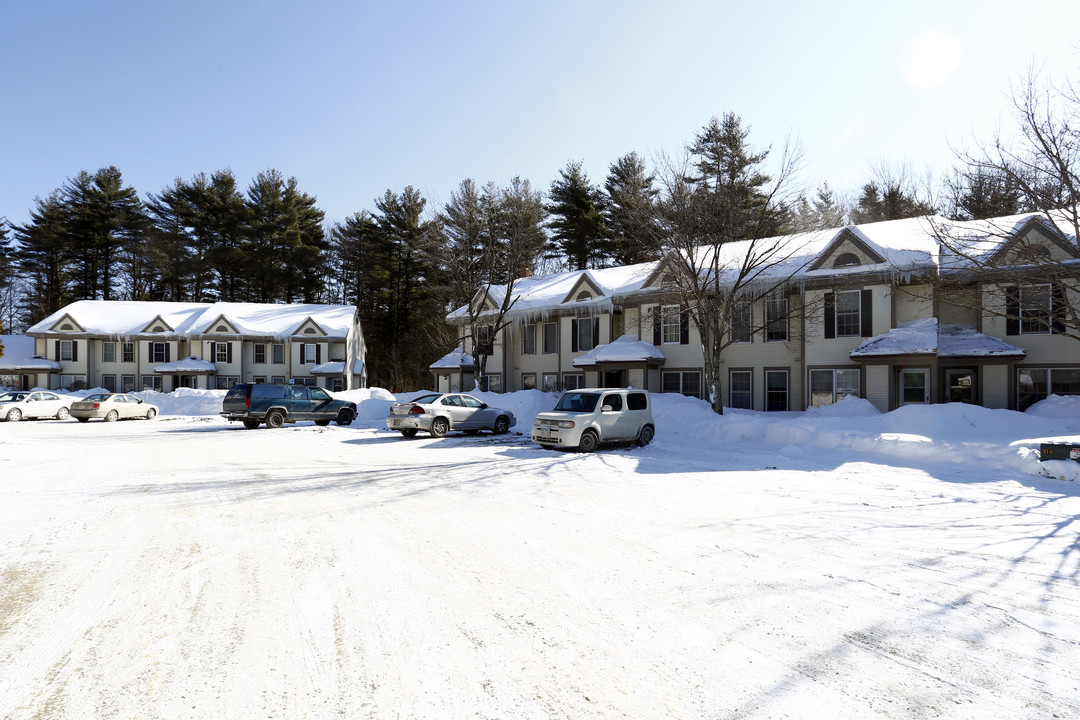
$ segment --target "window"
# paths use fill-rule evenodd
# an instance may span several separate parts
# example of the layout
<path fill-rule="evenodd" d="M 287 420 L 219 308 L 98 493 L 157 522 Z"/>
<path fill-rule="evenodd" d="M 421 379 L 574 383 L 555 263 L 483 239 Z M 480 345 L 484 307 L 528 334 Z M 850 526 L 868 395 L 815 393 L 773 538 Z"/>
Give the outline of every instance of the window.
<path fill-rule="evenodd" d="M 766 342 L 786 342 L 788 338 L 788 299 L 781 295 L 770 296 L 765 301 L 765 320 L 766 324 L 765 337 Z"/>
<path fill-rule="evenodd" d="M 341 392 L 345 390 L 344 383 L 344 379 L 341 377 L 334 377 L 330 379 L 330 388 L 331 392 Z"/>
<path fill-rule="evenodd" d="M 596 345 L 596 330 L 598 330 L 597 318 L 582 318 L 574 321 L 575 329 L 576 349 L 572 350 L 575 352 L 582 352 L 592 350 Z"/>
<path fill-rule="evenodd" d="M 313 388 L 309 390 L 310 398 L 313 401 L 325 402 L 331 400 L 330 396 L 326 392 L 326 391 L 320 388 Z"/>
<path fill-rule="evenodd" d="M 618 412 L 623 409 L 622 397 L 617 394 L 609 394 L 604 397 L 602 403 L 602 407 L 606 406 L 611 408 L 612 411 Z"/>
<path fill-rule="evenodd" d="M 734 303 L 732 310 L 732 320 L 731 325 L 732 337 L 732 341 L 736 343 L 749 343 L 752 339 L 752 307 L 750 302 L 744 301 L 739 301 Z"/>
<path fill-rule="evenodd" d="M 494 338 L 494 327 L 489 325 L 477 328 L 477 349 L 479 354 L 484 355 L 491 355 L 493 352 Z"/>
<path fill-rule="evenodd" d="M 521 390 L 531 390 L 536 389 L 537 378 L 535 373 L 522 373 L 522 381 Z"/>
<path fill-rule="evenodd" d="M 648 406 L 647 396 L 643 393 L 639 392 L 627 393 L 627 410 L 645 410 Z"/>
<path fill-rule="evenodd" d="M 265 384 L 266 382 L 266 377 L 264 376 L 255 376 L 252 381 L 256 384 Z"/>
<path fill-rule="evenodd" d="M 580 302 L 586 300 L 591 299 L 591 294 L 587 291 L 581 291 L 576 297 L 576 301 Z"/>
<path fill-rule="evenodd" d="M 835 337 L 859 337 L 861 328 L 860 319 L 860 307 L 861 291 L 857 290 L 835 292 Z"/>
<path fill-rule="evenodd" d="M 563 375 L 563 380 L 562 385 L 564 390 L 575 390 L 582 387 L 582 374 L 578 373 L 567 373 Z"/>
<path fill-rule="evenodd" d="M 132 342 L 125 342 L 121 344 L 121 360 L 125 363 L 131 363 L 135 362 L 135 344 Z M 134 376 L 124 376 L 132 378 L 132 387 L 134 384 Z M 125 392 L 129 392 L 132 390 L 125 390 Z"/>
<path fill-rule="evenodd" d="M 663 393 L 679 393 L 693 397 L 701 397 L 701 371 L 672 371 L 662 373 L 661 384 Z"/>
<path fill-rule="evenodd" d="M 526 355 L 531 355 L 536 354 L 536 325 L 533 323 L 524 324 L 523 331 L 522 353 Z"/>
<path fill-rule="evenodd" d="M 318 346 L 315 344 L 301 344 L 301 351 L 300 364 L 316 364 L 318 361 Z"/>
<path fill-rule="evenodd" d="M 59 341 L 60 350 L 58 360 L 63 361 L 74 361 L 75 354 L 74 341 L 67 340 Z"/>
<path fill-rule="evenodd" d="M 254 343 L 253 348 L 253 362 L 256 364 L 266 364 L 266 343 Z"/>
<path fill-rule="evenodd" d="M 748 370 L 732 370 L 730 374 L 730 407 L 741 409 L 753 409 L 752 388 L 752 371 Z"/>
<path fill-rule="evenodd" d="M 135 375 L 121 375 L 121 392 L 132 392 L 135 388 Z M 130 343 L 125 343 L 126 345 Z"/>
<path fill-rule="evenodd" d="M 547 322 L 543 324 L 543 354 L 553 354 L 557 352 L 558 325 L 554 322 Z"/>
<path fill-rule="evenodd" d="M 101 384 L 103 388 L 110 392 L 117 392 L 116 383 L 116 375 L 101 375 Z"/>
<path fill-rule="evenodd" d="M 501 374 L 490 374 L 481 377 L 478 383 L 478 387 L 482 391 L 497 393 L 502 393 L 501 380 Z"/>
<path fill-rule="evenodd" d="M 317 379 L 313 377 L 295 377 L 291 379 L 290 384 L 294 385 L 311 386 L 317 386 Z"/>
<path fill-rule="evenodd" d="M 679 344 L 681 336 L 681 314 L 679 305 L 667 305 L 661 307 L 661 338 L 662 344 Z"/>
<path fill-rule="evenodd" d="M 285 364 L 285 348 L 284 344 L 272 344 L 272 360 L 273 364 Z"/>
<path fill-rule="evenodd" d="M 116 342 L 103 342 L 101 346 L 102 348 L 102 363 L 112 363 L 116 362 Z M 111 389 L 110 389 L 110 391 L 116 391 Z"/>
<path fill-rule="evenodd" d="M 161 363 L 167 362 L 167 351 L 166 353 L 167 344 L 163 342 L 152 342 L 150 345 L 149 355 L 150 353 L 150 362 Z M 158 378 L 158 384 L 160 387 L 160 378 Z"/>
<path fill-rule="evenodd" d="M 788 388 L 788 370 L 767 370 L 765 374 L 766 386 L 766 411 L 785 411 L 789 409 Z"/>
<path fill-rule="evenodd" d="M 1047 398 L 1050 394 L 1066 396 L 1071 395 L 1080 395 L 1080 368 L 1021 368 L 1018 372 L 1018 410 L 1023 411 L 1035 403 Z"/>
<path fill-rule="evenodd" d="M 285 376 L 271 376 L 271 383 L 276 384 L 285 384 Z"/>
<path fill-rule="evenodd" d="M 230 343 L 218 342 L 214 344 L 215 349 L 214 354 L 214 363 L 228 363 L 231 355 L 231 347 Z"/>
<path fill-rule="evenodd" d="M 556 392 L 558 389 L 558 373 L 543 373 L 542 376 L 542 385 L 541 385 L 543 392 Z"/>
<path fill-rule="evenodd" d="M 236 376 L 218 375 L 216 378 L 216 389 L 228 389 L 240 383 L 240 378 Z"/>
<path fill-rule="evenodd" d="M 1019 298 L 1020 334 L 1045 334 L 1050 332 L 1051 306 L 1051 285 L 1046 284 L 1022 287 L 1019 291 Z"/>
<path fill-rule="evenodd" d="M 72 391 L 86 389 L 86 375 L 62 374 L 60 376 L 60 385 L 63 389 Z"/>
<path fill-rule="evenodd" d="M 810 376 L 811 406 L 815 407 L 834 403 L 849 395 L 859 398 L 860 371 L 856 369 L 842 369 L 830 370 L 810 370 Z"/>
<path fill-rule="evenodd" d="M 846 252 L 839 255 L 834 262 L 833 268 L 853 267 L 861 264 L 860 258 L 855 254 L 850 252 Z"/>
<path fill-rule="evenodd" d="M 162 385 L 162 381 L 161 376 L 155 375 L 144 375 L 141 379 L 141 384 L 144 391 L 150 390 L 161 391 Z"/>

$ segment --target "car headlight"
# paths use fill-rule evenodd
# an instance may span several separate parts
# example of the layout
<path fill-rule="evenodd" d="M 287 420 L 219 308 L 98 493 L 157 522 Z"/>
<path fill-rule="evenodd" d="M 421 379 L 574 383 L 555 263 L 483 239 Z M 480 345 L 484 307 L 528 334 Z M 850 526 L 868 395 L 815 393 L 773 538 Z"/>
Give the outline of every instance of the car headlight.
<path fill-rule="evenodd" d="M 534 419 L 534 427 L 538 427 L 541 426 L 541 421 L 538 419 Z"/>
<path fill-rule="evenodd" d="M 557 426 L 561 428 L 571 428 L 575 427 L 575 422 L 567 420 L 562 420 L 557 422 Z"/>

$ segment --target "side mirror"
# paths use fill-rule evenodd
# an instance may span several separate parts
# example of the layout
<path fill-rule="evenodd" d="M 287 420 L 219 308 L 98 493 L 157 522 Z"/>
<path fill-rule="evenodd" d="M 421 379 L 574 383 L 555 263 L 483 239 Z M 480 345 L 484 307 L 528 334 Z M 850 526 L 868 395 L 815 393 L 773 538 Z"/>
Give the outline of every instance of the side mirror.
<path fill-rule="evenodd" d="M 613 410 L 612 406 L 608 405 L 603 405 L 601 409 L 602 414 L 603 413 L 608 413 L 613 412 Z"/>
<path fill-rule="evenodd" d="M 480 408 L 481 409 L 487 409 L 488 407 L 489 406 L 485 403 L 481 403 Z"/>

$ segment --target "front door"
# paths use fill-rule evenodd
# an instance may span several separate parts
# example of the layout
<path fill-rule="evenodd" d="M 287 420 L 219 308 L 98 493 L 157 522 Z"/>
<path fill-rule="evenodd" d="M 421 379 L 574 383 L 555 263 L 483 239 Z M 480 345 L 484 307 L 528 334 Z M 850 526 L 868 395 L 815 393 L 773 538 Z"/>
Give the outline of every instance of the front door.
<path fill-rule="evenodd" d="M 929 370 L 900 370 L 900 381 L 899 385 L 900 399 L 900 405 L 917 404 L 925 404 L 929 402 Z"/>
<path fill-rule="evenodd" d="M 970 369 L 951 369 L 946 371 L 946 397 L 948 402 L 976 403 L 975 391 L 975 371 Z"/>
<path fill-rule="evenodd" d="M 608 388 L 621 388 L 626 386 L 625 379 L 625 370 L 607 370 L 603 372 L 603 387 Z"/>

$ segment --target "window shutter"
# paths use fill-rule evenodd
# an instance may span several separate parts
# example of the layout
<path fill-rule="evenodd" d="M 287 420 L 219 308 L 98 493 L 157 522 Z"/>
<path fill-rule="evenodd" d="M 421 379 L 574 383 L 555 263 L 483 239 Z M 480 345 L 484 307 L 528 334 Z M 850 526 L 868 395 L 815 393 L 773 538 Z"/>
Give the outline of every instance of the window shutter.
<path fill-rule="evenodd" d="M 599 335 L 600 317 L 594 317 L 593 320 L 593 348 L 597 347 L 599 344 Z"/>
<path fill-rule="evenodd" d="M 571 333 L 572 337 L 571 346 L 571 352 L 579 352 L 578 341 L 578 323 L 577 319 L 572 319 L 571 326 Z"/>
<path fill-rule="evenodd" d="M 1065 332 L 1065 295 L 1063 286 L 1060 284 L 1053 284 L 1051 288 L 1051 325 L 1053 333 L 1061 334 Z"/>
<path fill-rule="evenodd" d="M 233 363 L 233 350 L 232 343 L 226 343 L 227 361 L 228 365 Z"/>
<path fill-rule="evenodd" d="M 60 361 L 61 357 L 61 344 L 58 339 L 55 343 L 55 357 L 56 361 Z"/>
<path fill-rule="evenodd" d="M 684 307 L 680 309 L 680 344 L 684 345 L 689 344 L 689 317 L 688 308 Z"/>
<path fill-rule="evenodd" d="M 1010 286 L 1005 288 L 1006 313 L 1006 336 L 1020 335 L 1020 320 L 1019 316 L 1020 308 L 1020 299 L 1019 288 L 1015 286 Z"/>
<path fill-rule="evenodd" d="M 658 305 L 653 315 L 653 344 L 659 347 L 662 343 L 661 326 L 661 320 L 662 306 Z"/>
<path fill-rule="evenodd" d="M 210 362 L 216 363 L 216 342 L 210 342 Z"/>
<path fill-rule="evenodd" d="M 165 357 L 165 363 L 171 362 L 171 346 L 168 342 L 164 343 Z"/>
<path fill-rule="evenodd" d="M 316 349 L 315 362 L 317 364 L 321 364 L 321 347 L 320 343 L 315 345 Z"/>
<path fill-rule="evenodd" d="M 861 324 L 861 337 L 871 337 L 873 333 L 872 300 L 872 291 L 868 289 L 863 289 L 861 296 L 860 318 Z"/>
<path fill-rule="evenodd" d="M 78 345 L 77 341 L 72 341 L 72 361 L 77 363 L 78 359 Z"/>
<path fill-rule="evenodd" d="M 153 362 L 154 342 L 147 342 L 148 353 L 147 358 L 148 362 Z"/>
<path fill-rule="evenodd" d="M 827 339 L 835 338 L 835 298 L 834 293 L 829 292 L 824 294 L 824 337 Z"/>

